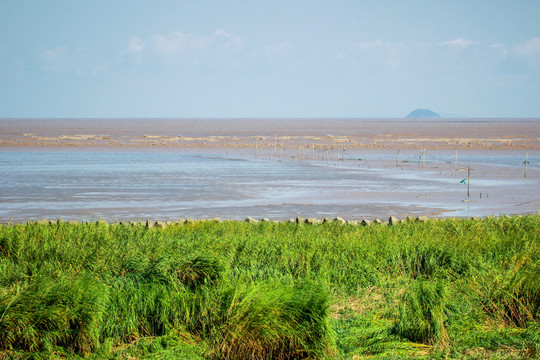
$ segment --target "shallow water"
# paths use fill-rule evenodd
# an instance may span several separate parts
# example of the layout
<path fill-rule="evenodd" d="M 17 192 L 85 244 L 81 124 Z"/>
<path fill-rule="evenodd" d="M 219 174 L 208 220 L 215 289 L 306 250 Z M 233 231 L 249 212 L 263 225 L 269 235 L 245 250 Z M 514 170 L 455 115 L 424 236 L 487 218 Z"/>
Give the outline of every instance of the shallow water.
<path fill-rule="evenodd" d="M 461 183 L 463 172 L 452 171 L 454 165 L 445 160 L 451 154 L 428 154 L 423 168 L 415 164 L 402 163 L 399 167 L 390 166 L 396 154 L 360 152 L 347 154 L 351 159 L 363 156 L 363 160 L 334 162 L 316 161 L 301 162 L 292 160 L 235 155 L 223 153 L 205 154 L 174 151 L 126 151 L 112 150 L 100 151 L 79 149 L 75 151 L 61 150 L 36 151 L 18 150 L 0 151 L 0 222 L 47 218 L 54 219 L 59 218 L 81 220 L 105 219 L 109 220 L 146 219 L 211 218 L 216 216 L 229 219 L 241 219 L 248 216 L 285 219 L 297 216 L 309 217 L 338 216 L 352 219 L 410 215 L 467 216 L 498 215 L 504 213 L 533 213 L 539 210 L 540 198 L 537 165 L 540 161 L 537 154 L 530 154 L 531 172 L 527 180 L 518 176 L 492 177 L 493 169 L 484 170 L 484 176 L 476 175 L 473 201 L 466 196 L 466 186 Z M 460 160 L 473 164 L 487 163 L 499 165 L 495 174 L 510 170 L 517 174 L 521 154 L 504 153 L 497 156 L 486 154 L 464 154 Z M 411 152 L 401 154 L 401 160 L 417 157 Z"/>

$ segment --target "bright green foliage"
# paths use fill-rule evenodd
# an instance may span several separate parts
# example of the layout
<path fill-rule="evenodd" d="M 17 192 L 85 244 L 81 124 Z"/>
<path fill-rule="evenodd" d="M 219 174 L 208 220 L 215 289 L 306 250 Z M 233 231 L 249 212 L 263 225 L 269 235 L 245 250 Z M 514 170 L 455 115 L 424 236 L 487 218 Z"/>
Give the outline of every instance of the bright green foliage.
<path fill-rule="evenodd" d="M 447 248 L 430 244 L 419 244 L 404 248 L 398 253 L 398 257 L 394 261 L 394 265 L 397 266 L 413 278 L 430 278 L 436 275 L 441 276 L 445 276 L 448 274 L 456 274 L 461 275 L 468 271 L 470 264 L 462 257 L 457 249 Z"/>
<path fill-rule="evenodd" d="M 103 320 L 104 307 L 108 299 L 107 289 L 103 285 L 87 276 L 75 277 L 68 276 L 52 277 L 40 275 L 28 283 L 20 283 L 2 291 L 0 295 L 0 333 L 4 334 L 0 339 L 0 347 L 5 349 L 18 348 L 26 349 L 30 351 L 47 351 L 59 345 L 77 353 L 87 353 L 94 349 L 99 343 L 100 328 Z"/>
<path fill-rule="evenodd" d="M 192 358 L 279 358 L 283 359 L 322 358 L 349 359 L 355 357 L 405 358 L 410 357 L 489 358 L 535 357 L 539 352 L 538 322 L 540 314 L 540 215 L 508 218 L 454 219 L 398 224 L 394 226 L 358 226 L 329 223 L 320 225 L 197 221 L 189 224 L 149 229 L 141 225 L 71 224 L 0 226 L 0 358 Z"/>
<path fill-rule="evenodd" d="M 241 291 L 236 291 L 227 310 L 225 319 L 216 339 L 216 347 L 219 351 L 219 357 L 227 359 L 276 359 L 321 358 L 331 346 L 331 339 L 329 335 L 328 316 L 328 297 L 325 291 L 319 286 L 312 284 L 299 284 L 295 287 L 260 284 Z"/>
<path fill-rule="evenodd" d="M 446 330 L 448 296 L 446 287 L 442 281 L 433 282 L 425 281 L 416 281 L 407 291 L 403 296 L 399 312 L 399 317 L 392 330 L 392 332 L 415 342 L 428 343 L 446 342 L 448 337 Z"/>
<path fill-rule="evenodd" d="M 222 269 L 218 261 L 213 258 L 205 256 L 198 256 L 185 262 L 175 271 L 181 283 L 192 288 L 196 288 L 206 284 L 214 284 L 220 277 Z"/>
<path fill-rule="evenodd" d="M 540 261 L 539 254 L 535 254 L 536 259 L 523 259 L 522 263 L 518 264 L 506 283 L 497 293 L 498 299 L 502 305 L 502 309 L 506 318 L 519 326 L 524 326 L 530 322 L 537 321 L 540 317 Z"/>

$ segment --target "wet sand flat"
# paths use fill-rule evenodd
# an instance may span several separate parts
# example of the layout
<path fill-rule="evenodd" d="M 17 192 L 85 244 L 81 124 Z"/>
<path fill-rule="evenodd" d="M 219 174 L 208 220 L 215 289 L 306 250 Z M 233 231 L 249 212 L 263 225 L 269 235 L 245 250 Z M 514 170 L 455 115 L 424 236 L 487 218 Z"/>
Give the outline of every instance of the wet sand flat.
<path fill-rule="evenodd" d="M 540 209 L 540 172 L 539 121 L 534 119 L 450 120 L 296 120 L 162 120 L 94 120 L 69 120 L 1 119 L 0 124 L 0 169 L 4 175 L 0 180 L 0 222 L 47 218 L 129 220 L 153 219 L 172 220 L 185 217 L 240 219 L 250 216 L 284 220 L 295 216 L 323 218 L 339 216 L 353 220 L 426 215 L 431 216 L 477 216 L 538 213 Z M 469 167 L 471 176 L 469 195 L 465 181 Z M 530 160 L 525 168 L 524 159 Z"/>
<path fill-rule="evenodd" d="M 195 218 L 209 218 L 242 219 L 248 216 L 284 220 L 294 217 L 342 217 L 353 220 L 426 215 L 439 217 L 453 216 L 457 217 L 536 213 L 540 207 L 540 168 L 531 167 L 525 179 L 523 167 L 511 165 L 522 161 L 519 155 L 479 153 L 462 152 L 461 159 L 457 164 L 447 160 L 452 155 L 443 150 L 428 152 L 427 161 L 417 162 L 415 151 L 403 152 L 400 161 L 396 163 L 393 152 L 386 150 L 353 150 L 344 158 L 325 159 L 307 158 L 301 160 L 290 154 L 261 154 L 257 156 L 226 152 L 209 153 L 182 149 L 70 149 L 48 148 L 44 149 L 0 148 L 0 170 L 4 175 L 0 180 L 0 222 L 47 218 L 73 220 L 89 219 L 128 220 Z M 467 169 L 471 167 L 470 194 L 462 180 L 467 177 Z M 536 164 L 540 161 L 539 151 L 530 157 Z M 510 166 L 490 165 L 502 160 Z"/>

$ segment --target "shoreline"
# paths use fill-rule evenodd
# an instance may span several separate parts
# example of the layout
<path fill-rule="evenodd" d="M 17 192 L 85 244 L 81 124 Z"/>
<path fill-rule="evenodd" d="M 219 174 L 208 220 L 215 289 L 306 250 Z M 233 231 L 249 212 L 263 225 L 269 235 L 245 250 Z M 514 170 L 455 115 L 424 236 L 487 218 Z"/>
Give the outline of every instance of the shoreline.
<path fill-rule="evenodd" d="M 504 218 L 508 219 L 516 217 L 520 218 L 526 216 L 535 217 L 540 216 L 540 214 L 530 214 L 498 215 L 500 216 L 489 215 L 481 217 L 476 216 L 470 217 L 430 217 L 422 215 L 414 217 L 399 218 L 392 216 L 385 220 L 377 218 L 373 220 L 368 219 L 354 220 L 347 220 L 339 216 L 332 218 L 325 217 L 321 218 L 309 218 L 297 217 L 286 220 L 271 220 L 267 218 L 262 218 L 258 219 L 251 217 L 247 217 L 243 220 L 235 219 L 224 219 L 217 217 L 196 219 L 190 218 L 173 221 L 166 221 L 153 219 L 144 221 L 125 220 L 117 221 L 109 221 L 101 219 L 96 221 L 82 220 L 63 220 L 62 218 L 54 220 L 46 219 L 37 220 L 33 219 L 32 220 L 0 222 L 0 226 L 31 225 L 53 226 L 60 225 L 68 225 L 72 226 L 83 225 L 125 226 L 137 226 L 149 229 L 155 228 L 162 229 L 173 226 L 177 226 L 192 225 L 198 223 L 239 223 L 256 224 L 260 223 L 277 224 L 316 225 L 332 224 L 355 226 L 394 226 L 407 223 L 426 223 L 432 221 L 472 220 L 479 221 L 490 219 L 500 219 Z"/>

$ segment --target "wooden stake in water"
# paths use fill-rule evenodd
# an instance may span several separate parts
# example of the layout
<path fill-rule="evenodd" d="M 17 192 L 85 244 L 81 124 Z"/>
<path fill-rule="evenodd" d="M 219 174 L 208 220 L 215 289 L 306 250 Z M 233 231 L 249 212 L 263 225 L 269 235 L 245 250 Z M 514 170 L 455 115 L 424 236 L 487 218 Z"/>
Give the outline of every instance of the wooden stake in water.
<path fill-rule="evenodd" d="M 399 160 L 400 151 L 398 148 L 397 153 L 396 162 L 396 166 L 398 166 Z"/>
<path fill-rule="evenodd" d="M 455 158 L 454 169 L 456 172 L 457 168 L 458 154 L 458 153 L 457 149 L 456 151 Z"/>
<path fill-rule="evenodd" d="M 324 157 L 327 164 L 328 162 L 328 145 L 325 145 L 324 152 Z"/>
<path fill-rule="evenodd" d="M 468 166 L 467 181 L 467 196 L 470 197 L 470 166 Z"/>
<path fill-rule="evenodd" d="M 524 174 L 524 178 L 526 178 L 527 174 L 527 167 L 529 162 L 528 161 L 528 153 L 526 153 L 526 158 L 524 163 L 525 167 Z"/>

